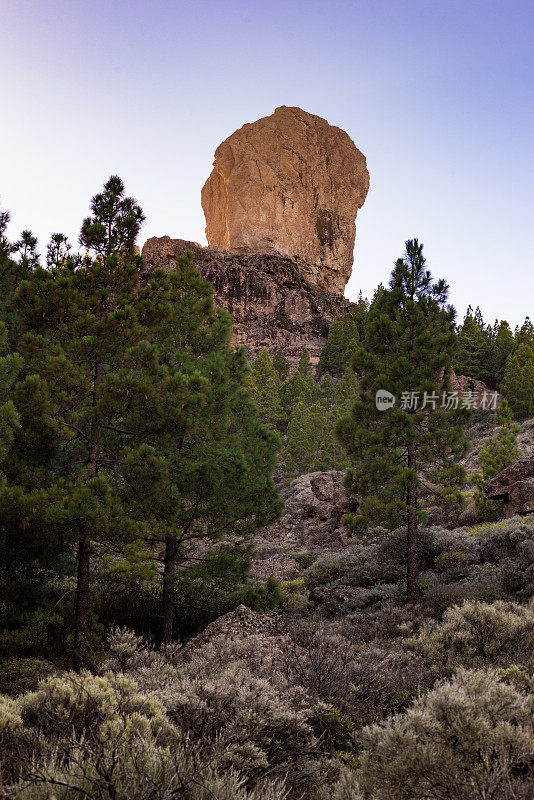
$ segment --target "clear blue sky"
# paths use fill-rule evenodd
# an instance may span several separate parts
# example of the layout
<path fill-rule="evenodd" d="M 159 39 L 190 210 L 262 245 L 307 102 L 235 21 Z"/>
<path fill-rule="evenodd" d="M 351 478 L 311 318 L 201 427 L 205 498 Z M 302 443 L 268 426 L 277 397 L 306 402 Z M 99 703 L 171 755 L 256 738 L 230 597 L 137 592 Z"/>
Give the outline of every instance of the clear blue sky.
<path fill-rule="evenodd" d="M 28 226 L 38 235 L 43 249 L 50 232 L 63 231 L 75 240 L 89 200 L 111 173 L 119 173 L 144 209 L 148 220 L 140 238 L 165 234 L 205 242 L 200 189 L 210 171 L 215 147 L 240 125 L 271 113 L 277 105 L 297 105 L 345 129 L 367 157 L 372 183 L 366 203 L 359 215 L 354 270 L 346 294 L 354 298 L 361 287 L 366 295 L 389 276 L 394 259 L 402 253 L 404 240 L 417 235 L 423 242 L 434 277 L 445 277 L 451 285 L 451 298 L 462 317 L 467 304 L 480 305 L 486 319 L 507 318 L 514 326 L 534 311 L 534 3 L 530 0 L 358 0 L 262 2 L 255 0 L 137 1 L 133 0 L 0 0 L 0 72 L 2 107 L 0 150 L 0 202 L 12 212 L 11 236 Z"/>

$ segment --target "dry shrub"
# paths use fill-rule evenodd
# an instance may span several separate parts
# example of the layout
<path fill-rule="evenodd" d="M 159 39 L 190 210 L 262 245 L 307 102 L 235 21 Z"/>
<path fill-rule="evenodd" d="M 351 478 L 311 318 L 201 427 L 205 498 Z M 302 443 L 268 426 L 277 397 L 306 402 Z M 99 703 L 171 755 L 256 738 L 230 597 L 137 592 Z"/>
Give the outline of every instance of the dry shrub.
<path fill-rule="evenodd" d="M 411 709 L 365 731 L 363 738 L 365 751 L 361 760 L 360 781 L 365 796 L 383 800 L 478 800 L 485 797 L 494 800 L 517 800 L 531 797 L 534 789 L 534 700 L 532 693 L 523 692 L 501 680 L 495 671 L 478 671 L 460 670 L 452 680 L 443 682 L 416 702 Z"/>
<path fill-rule="evenodd" d="M 25 726 L 22 719 L 17 701 L 5 696 L 0 695 L 0 798 L 2 783 L 12 783 L 19 777 L 34 752 L 38 747 L 38 741 L 35 733 Z"/>
<path fill-rule="evenodd" d="M 491 603 L 476 601 L 467 601 L 446 611 L 441 622 L 427 622 L 416 636 L 406 639 L 404 643 L 407 648 L 422 657 L 427 665 L 443 676 L 460 666 L 470 667 L 507 665 L 512 662 L 528 665 L 534 665 L 534 604 L 527 606 L 501 600 Z"/>

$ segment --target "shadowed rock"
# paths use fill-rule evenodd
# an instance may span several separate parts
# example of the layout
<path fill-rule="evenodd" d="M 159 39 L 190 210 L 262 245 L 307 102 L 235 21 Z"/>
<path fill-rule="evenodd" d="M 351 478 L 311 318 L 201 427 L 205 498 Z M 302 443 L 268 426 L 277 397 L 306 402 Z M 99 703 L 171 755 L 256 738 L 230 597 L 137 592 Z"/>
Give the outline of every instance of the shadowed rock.
<path fill-rule="evenodd" d="M 141 280 L 147 280 L 149 275 L 155 268 L 174 269 L 177 257 L 189 250 L 193 253 L 195 266 L 212 285 L 216 303 L 228 309 L 233 317 L 233 336 L 235 344 L 245 346 L 249 357 L 253 358 L 263 348 L 268 349 L 272 357 L 278 348 L 284 353 L 292 369 L 297 365 L 303 349 L 308 348 L 312 365 L 316 366 L 331 323 L 338 316 L 351 308 L 352 304 L 340 295 L 324 291 L 306 281 L 294 260 L 274 254 L 245 254 L 225 253 L 212 248 L 204 248 L 196 243 L 164 236 L 150 238 L 141 249 L 146 269 Z"/>

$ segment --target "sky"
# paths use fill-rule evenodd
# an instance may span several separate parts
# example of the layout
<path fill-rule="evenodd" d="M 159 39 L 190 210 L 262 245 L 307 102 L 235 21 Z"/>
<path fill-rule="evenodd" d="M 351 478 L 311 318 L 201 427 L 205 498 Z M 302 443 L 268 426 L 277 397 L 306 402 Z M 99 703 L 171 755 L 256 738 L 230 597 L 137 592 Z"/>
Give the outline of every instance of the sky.
<path fill-rule="evenodd" d="M 199 191 L 210 172 L 216 146 L 239 127 L 271 113 L 278 105 L 299 106 L 346 130 L 367 159 L 371 184 L 366 203 L 358 214 L 354 269 L 346 291 L 347 297 L 370 296 L 378 284 L 387 282 L 395 259 L 403 254 L 405 240 L 416 236 L 424 243 L 427 262 L 435 278 L 444 277 L 451 286 L 450 298 L 462 319 L 467 305 L 479 305 L 487 322 L 505 318 L 514 326 L 534 314 L 534 5 L 533 0 L 299 0 L 167 0 L 0 0 L 0 205 L 11 211 L 10 237 L 29 227 L 39 238 L 42 251 L 51 233 L 61 231 L 75 243 L 91 198 L 111 174 L 119 174 L 147 217 L 139 241 L 161 234 L 206 243 Z"/>

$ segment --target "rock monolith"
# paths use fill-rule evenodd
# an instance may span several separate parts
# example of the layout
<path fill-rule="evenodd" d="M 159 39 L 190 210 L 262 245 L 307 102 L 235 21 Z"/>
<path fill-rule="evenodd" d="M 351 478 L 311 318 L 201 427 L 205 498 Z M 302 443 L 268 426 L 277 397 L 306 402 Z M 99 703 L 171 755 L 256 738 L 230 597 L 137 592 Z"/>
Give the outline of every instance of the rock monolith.
<path fill-rule="evenodd" d="M 212 172 L 202 190 L 202 204 L 206 219 L 206 234 L 209 245 L 237 253 L 277 253 L 296 260 L 304 278 L 324 290 L 342 294 L 352 271 L 356 215 L 365 200 L 370 184 L 365 158 L 345 132 L 321 118 L 294 107 L 281 106 L 271 115 L 245 125 L 230 136 L 217 148 Z"/>

